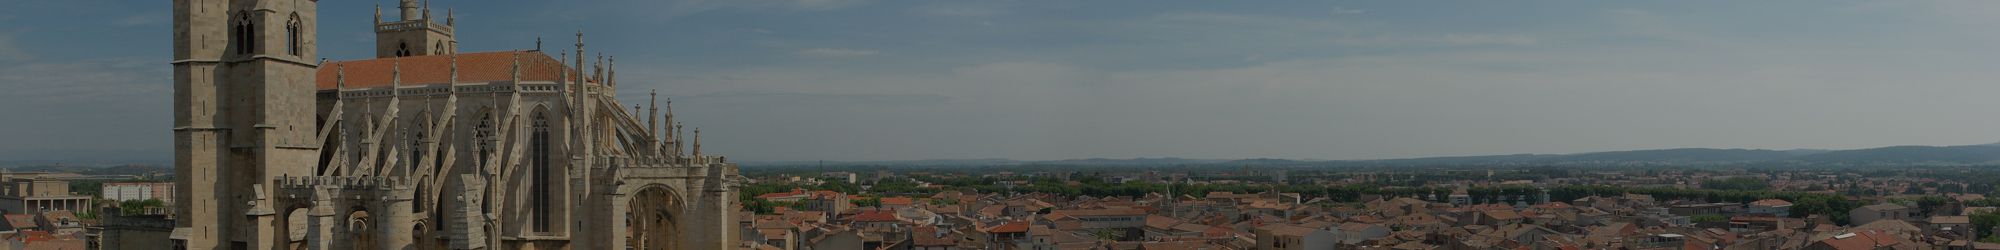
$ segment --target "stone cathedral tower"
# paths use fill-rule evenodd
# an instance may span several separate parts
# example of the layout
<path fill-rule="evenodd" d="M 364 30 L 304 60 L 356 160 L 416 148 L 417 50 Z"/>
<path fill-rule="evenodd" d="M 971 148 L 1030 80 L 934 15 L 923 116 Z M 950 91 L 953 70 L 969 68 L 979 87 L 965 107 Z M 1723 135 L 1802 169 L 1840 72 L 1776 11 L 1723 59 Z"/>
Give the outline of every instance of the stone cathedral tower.
<path fill-rule="evenodd" d="M 433 19 L 424 0 L 399 0 L 400 20 L 384 22 L 378 9 L 374 23 L 378 48 L 375 58 L 340 61 L 316 60 L 316 0 L 173 0 L 176 172 L 175 227 L 168 238 L 184 249 L 728 249 L 738 242 L 737 187 L 745 180 L 725 157 L 701 153 L 699 135 L 682 136 L 673 114 L 625 112 L 616 96 L 617 80 L 612 60 L 586 61 L 581 31 L 574 51 L 519 50 L 458 53 L 449 11 L 441 24 Z"/>
<path fill-rule="evenodd" d="M 380 8 L 376 9 L 375 23 L 377 39 L 377 58 L 456 54 L 458 44 L 454 37 L 455 18 L 448 12 L 444 23 L 440 24 L 432 18 L 428 0 L 400 0 L 398 7 L 400 20 L 383 22 Z"/>
<path fill-rule="evenodd" d="M 282 237 L 273 210 L 275 187 L 271 182 L 279 177 L 312 175 L 319 146 L 315 137 L 314 75 L 318 68 L 315 45 L 316 1 L 198 0 L 173 0 L 173 58 L 175 97 L 176 188 L 182 198 L 173 207 L 178 216 L 173 237 L 188 249 L 273 249 L 274 237 Z"/>

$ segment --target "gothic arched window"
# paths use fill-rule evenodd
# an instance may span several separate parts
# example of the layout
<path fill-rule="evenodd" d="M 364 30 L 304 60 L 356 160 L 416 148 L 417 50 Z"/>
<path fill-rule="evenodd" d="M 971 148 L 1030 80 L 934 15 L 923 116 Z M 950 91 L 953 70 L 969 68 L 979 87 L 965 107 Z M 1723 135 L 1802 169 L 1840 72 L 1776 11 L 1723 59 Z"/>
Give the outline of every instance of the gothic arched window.
<path fill-rule="evenodd" d="M 238 16 L 232 35 L 232 41 L 237 54 L 253 54 L 256 35 L 254 21 L 250 16 L 250 12 L 240 12 Z"/>
<path fill-rule="evenodd" d="M 406 42 L 399 42 L 397 51 L 396 52 L 396 56 L 401 57 L 411 56 L 408 46 Z"/>
<path fill-rule="evenodd" d="M 533 128 L 530 141 L 532 146 L 531 186 L 532 225 L 535 232 L 548 232 L 551 220 L 550 215 L 551 206 L 550 167 L 549 126 L 545 112 L 537 112 L 533 118 Z"/>
<path fill-rule="evenodd" d="M 495 151 L 494 146 L 493 118 L 490 112 L 481 115 L 477 124 L 475 131 L 474 139 L 476 143 L 477 162 L 474 165 L 483 167 L 487 162 L 490 154 Z"/>
<path fill-rule="evenodd" d="M 446 54 L 445 52 L 445 48 L 442 42 L 438 42 L 437 44 L 436 42 L 435 49 L 429 54 L 434 55 L 439 55 Z"/>
<path fill-rule="evenodd" d="M 295 13 L 287 23 L 288 51 L 290 55 L 297 56 L 302 55 L 302 31 L 301 22 Z"/>
<path fill-rule="evenodd" d="M 424 153 L 427 148 L 424 145 L 426 128 L 422 124 L 408 129 L 409 131 L 409 159 L 405 160 L 409 165 L 413 171 L 422 166 L 425 154 Z"/>

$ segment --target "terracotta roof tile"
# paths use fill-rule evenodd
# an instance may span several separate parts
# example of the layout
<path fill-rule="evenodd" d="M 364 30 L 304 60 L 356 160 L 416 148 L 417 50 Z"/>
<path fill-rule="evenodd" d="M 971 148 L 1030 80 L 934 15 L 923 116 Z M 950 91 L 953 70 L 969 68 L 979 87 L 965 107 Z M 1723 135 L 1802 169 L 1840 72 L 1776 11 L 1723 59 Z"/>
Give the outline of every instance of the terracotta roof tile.
<path fill-rule="evenodd" d="M 408 86 L 439 84 L 451 81 L 451 55 L 431 55 L 393 58 L 379 58 L 362 60 L 331 62 L 321 65 L 315 77 L 317 90 L 330 90 L 342 85 L 349 89 L 382 87 L 392 85 L 396 71 L 400 67 L 401 79 L 400 84 Z M 480 83 L 513 80 L 513 61 L 518 58 L 521 64 L 521 78 L 525 81 L 556 81 L 561 70 L 567 69 L 574 78 L 580 71 L 569 68 L 552 56 L 535 51 L 502 51 L 498 52 L 463 53 L 457 55 L 458 75 L 457 83 Z"/>
<path fill-rule="evenodd" d="M 17 230 L 22 229 L 37 228 L 37 224 L 33 215 L 29 214 L 8 214 L 3 217 L 11 227 Z"/>
<path fill-rule="evenodd" d="M 850 218 L 851 221 L 858 222 L 892 222 L 898 220 L 893 211 L 881 210 L 866 210 Z"/>
<path fill-rule="evenodd" d="M 892 205 L 905 206 L 912 205 L 914 202 L 912 198 L 906 197 L 886 197 L 881 199 L 881 203 L 884 205 Z"/>
<path fill-rule="evenodd" d="M 983 229 L 982 231 L 985 231 L 989 233 L 1023 233 L 1028 231 L 1030 225 L 1026 222 L 1018 221 L 1007 222 L 1007 223 Z"/>

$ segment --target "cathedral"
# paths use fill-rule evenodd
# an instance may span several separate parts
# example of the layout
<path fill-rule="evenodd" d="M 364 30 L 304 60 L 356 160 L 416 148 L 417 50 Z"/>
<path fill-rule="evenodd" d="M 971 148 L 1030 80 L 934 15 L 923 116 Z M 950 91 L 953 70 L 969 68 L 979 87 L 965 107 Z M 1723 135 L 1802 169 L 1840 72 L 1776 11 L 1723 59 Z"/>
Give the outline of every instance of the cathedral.
<path fill-rule="evenodd" d="M 378 5 L 375 15 L 376 55 L 371 59 L 339 61 L 318 60 L 316 0 L 173 0 L 175 186 L 181 198 L 174 205 L 173 247 L 186 249 L 734 249 L 739 176 L 736 165 L 719 156 L 702 154 L 699 129 L 685 128 L 674 117 L 670 101 L 662 108 L 656 96 L 643 105 L 619 103 L 615 60 L 586 56 L 584 33 L 577 33 L 574 49 L 530 50 L 459 53 L 451 12 L 434 19 L 427 1 L 400 0 L 395 21 L 385 20 Z"/>

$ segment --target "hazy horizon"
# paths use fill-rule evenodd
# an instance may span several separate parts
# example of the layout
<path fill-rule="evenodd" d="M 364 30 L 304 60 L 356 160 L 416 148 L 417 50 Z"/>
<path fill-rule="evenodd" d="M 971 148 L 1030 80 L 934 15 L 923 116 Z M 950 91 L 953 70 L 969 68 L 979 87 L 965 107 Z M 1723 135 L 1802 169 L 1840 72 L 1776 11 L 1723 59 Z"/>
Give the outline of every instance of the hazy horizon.
<path fill-rule="evenodd" d="M 432 0 L 435 16 L 452 7 L 463 52 L 533 49 L 538 36 L 550 54 L 573 48 L 575 31 L 584 31 L 588 52 L 616 56 L 624 104 L 643 104 L 646 90 L 658 89 L 689 127 L 702 127 L 704 150 L 737 161 L 852 161 L 1001 158 L 1023 160 L 1160 157 L 1200 159 L 1386 159 L 1437 156 L 1574 153 L 1672 148 L 1851 149 L 1901 145 L 1972 145 L 2000 141 L 2000 116 L 1986 115 L 1984 107 L 1999 107 L 2000 57 L 2000 1 L 1694 1 L 1646 2 L 1549 1 L 1342 2 L 1093 1 L 1088 2 L 801 0 L 704 0 L 474 1 Z M 24 0 L 0 14 L 0 94 L 0 161 L 88 159 L 169 160 L 172 152 L 168 5 L 165 1 Z M 363 59 L 374 55 L 369 23 L 376 1 L 321 2 L 318 47 L 331 61 Z"/>

